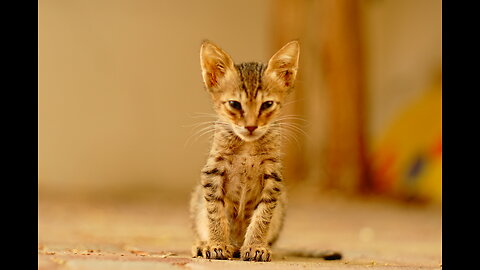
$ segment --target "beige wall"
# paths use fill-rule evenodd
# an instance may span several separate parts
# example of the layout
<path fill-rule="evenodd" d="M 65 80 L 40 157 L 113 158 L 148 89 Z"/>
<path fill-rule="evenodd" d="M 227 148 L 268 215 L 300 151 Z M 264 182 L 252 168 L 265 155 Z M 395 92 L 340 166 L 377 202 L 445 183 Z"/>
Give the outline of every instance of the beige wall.
<path fill-rule="evenodd" d="M 208 0 L 203 1 L 113 0 L 89 1 L 59 0 L 40 0 L 39 4 L 38 75 L 38 167 L 39 189 L 76 190 L 90 190 L 127 183 L 181 187 L 188 188 L 197 180 L 208 146 L 206 137 L 185 147 L 186 139 L 193 133 L 190 127 L 183 126 L 207 119 L 191 118 L 195 112 L 211 112 L 209 100 L 202 86 L 198 54 L 201 41 L 208 38 L 222 46 L 238 61 L 255 60 L 267 60 L 267 1 L 238 1 Z"/>
<path fill-rule="evenodd" d="M 225 1 L 221 0 L 187 1 L 132 0 L 128 1 L 107 0 L 93 1 L 67 0 L 40 0 L 39 4 L 38 77 L 38 125 L 38 173 L 40 190 L 95 191 L 122 185 L 151 186 L 188 190 L 197 179 L 208 150 L 208 138 L 192 139 L 185 147 L 188 137 L 195 132 L 189 125 L 209 119 L 192 117 L 198 112 L 211 113 L 210 103 L 201 82 L 198 52 L 201 40 L 208 38 L 220 45 L 231 54 L 236 61 L 267 61 L 273 51 L 270 16 L 270 5 L 277 1 Z M 441 64 L 441 0 L 365 0 L 366 69 L 369 98 L 369 136 L 373 139 L 380 134 L 400 109 L 422 93 Z M 325 86 L 320 76 L 309 71 L 309 67 L 318 67 L 315 37 L 307 34 L 302 43 L 302 88 L 309 92 L 306 99 L 297 101 L 305 105 L 305 118 L 310 121 L 305 130 L 310 137 L 299 137 L 307 142 L 302 150 L 309 165 L 307 176 L 322 179 L 317 171 L 320 163 L 325 124 L 324 109 Z M 317 13 L 308 11 L 303 19 L 307 33 L 317 33 Z M 308 2 L 315 7 L 317 2 Z"/>
<path fill-rule="evenodd" d="M 388 124 L 405 105 L 421 95 L 432 83 L 441 70 L 442 48 L 442 0 L 371 0 L 365 2 L 365 12 L 367 68 L 369 99 L 370 135 L 372 139 L 379 135 Z"/>

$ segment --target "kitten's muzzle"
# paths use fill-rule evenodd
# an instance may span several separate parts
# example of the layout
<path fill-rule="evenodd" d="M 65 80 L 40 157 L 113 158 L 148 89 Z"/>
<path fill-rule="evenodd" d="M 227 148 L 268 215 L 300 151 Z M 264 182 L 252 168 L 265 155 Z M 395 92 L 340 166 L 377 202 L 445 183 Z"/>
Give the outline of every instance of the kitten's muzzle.
<path fill-rule="evenodd" d="M 254 141 L 263 136 L 268 128 L 267 126 L 248 126 L 232 125 L 233 129 L 233 130 L 241 139 L 245 141 L 250 142 Z"/>

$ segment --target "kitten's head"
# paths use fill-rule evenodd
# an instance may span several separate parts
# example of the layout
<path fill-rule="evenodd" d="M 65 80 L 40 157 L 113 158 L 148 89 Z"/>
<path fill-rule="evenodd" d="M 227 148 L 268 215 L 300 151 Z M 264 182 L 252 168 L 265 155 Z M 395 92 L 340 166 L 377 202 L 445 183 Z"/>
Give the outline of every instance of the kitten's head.
<path fill-rule="evenodd" d="M 209 41 L 204 41 L 201 47 L 200 58 L 203 79 L 206 89 L 211 95 L 216 113 L 225 121 L 230 123 L 233 131 L 244 141 L 255 141 L 264 135 L 268 130 L 273 120 L 279 115 L 281 107 L 287 95 L 293 87 L 297 72 L 299 56 L 299 44 L 296 40 L 288 43 L 272 56 L 267 65 L 255 62 L 235 64 L 230 56 L 220 48 Z"/>

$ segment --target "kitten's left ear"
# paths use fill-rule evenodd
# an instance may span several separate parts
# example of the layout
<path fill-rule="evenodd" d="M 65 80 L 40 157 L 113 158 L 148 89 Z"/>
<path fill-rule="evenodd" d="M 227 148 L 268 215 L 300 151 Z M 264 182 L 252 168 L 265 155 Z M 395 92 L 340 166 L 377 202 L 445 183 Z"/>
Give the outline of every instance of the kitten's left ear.
<path fill-rule="evenodd" d="M 265 70 L 265 74 L 271 79 L 279 84 L 279 86 L 285 88 L 283 89 L 288 90 L 293 87 L 297 72 L 299 59 L 299 54 L 300 50 L 298 41 L 295 40 L 290 42 L 285 45 L 277 52 L 272 56 L 268 63 L 267 69 Z"/>

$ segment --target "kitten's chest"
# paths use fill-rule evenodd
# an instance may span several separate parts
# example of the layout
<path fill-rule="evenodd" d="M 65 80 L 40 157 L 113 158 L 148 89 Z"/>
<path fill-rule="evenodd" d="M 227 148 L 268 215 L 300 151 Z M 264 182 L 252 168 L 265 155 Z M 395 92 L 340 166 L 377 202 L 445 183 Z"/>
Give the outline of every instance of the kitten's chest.
<path fill-rule="evenodd" d="M 242 204 L 242 201 L 248 201 L 255 200 L 255 198 L 259 196 L 263 186 L 263 171 L 259 159 L 254 156 L 245 154 L 236 156 L 233 159 L 227 175 L 228 178 L 225 187 L 225 194 L 235 203 Z"/>
<path fill-rule="evenodd" d="M 237 177 L 240 181 L 245 182 L 250 179 L 261 174 L 261 167 L 259 163 L 258 159 L 253 156 L 247 155 L 239 155 L 234 157 L 232 161 L 230 169 L 231 175 Z"/>

